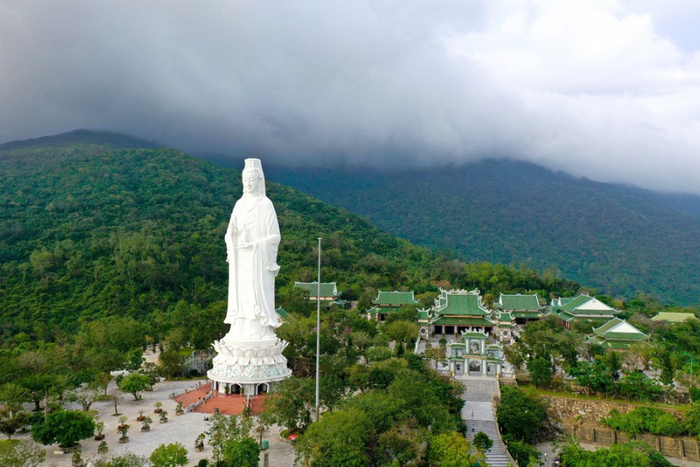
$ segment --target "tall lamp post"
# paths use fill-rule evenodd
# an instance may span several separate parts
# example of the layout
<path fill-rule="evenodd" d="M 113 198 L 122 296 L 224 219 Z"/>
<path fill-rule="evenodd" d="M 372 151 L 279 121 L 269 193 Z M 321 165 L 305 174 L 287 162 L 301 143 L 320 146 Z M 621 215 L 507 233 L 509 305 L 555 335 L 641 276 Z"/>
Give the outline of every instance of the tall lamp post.
<path fill-rule="evenodd" d="M 320 369 L 320 302 L 321 280 L 321 242 L 322 238 L 318 237 L 318 258 L 317 281 L 317 323 L 316 362 L 316 390 L 315 399 L 316 421 L 318 421 L 320 417 L 320 381 L 319 377 Z"/>

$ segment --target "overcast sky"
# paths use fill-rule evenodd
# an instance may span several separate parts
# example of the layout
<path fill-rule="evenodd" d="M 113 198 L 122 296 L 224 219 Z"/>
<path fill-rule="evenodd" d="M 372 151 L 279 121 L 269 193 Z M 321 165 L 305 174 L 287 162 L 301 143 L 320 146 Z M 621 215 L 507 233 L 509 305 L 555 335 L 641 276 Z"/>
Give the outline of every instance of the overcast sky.
<path fill-rule="evenodd" d="M 0 0 L 0 142 L 43 136 L 80 128 L 107 129 L 160 141 L 192 153 L 215 153 L 238 157 L 252 155 L 281 161 L 327 163 L 339 160 L 371 164 L 437 164 L 494 157 L 522 159 L 596 180 L 630 183 L 649 188 L 700 193 L 700 3 L 696 0 L 447 0 L 349 0 L 255 1 Z"/>

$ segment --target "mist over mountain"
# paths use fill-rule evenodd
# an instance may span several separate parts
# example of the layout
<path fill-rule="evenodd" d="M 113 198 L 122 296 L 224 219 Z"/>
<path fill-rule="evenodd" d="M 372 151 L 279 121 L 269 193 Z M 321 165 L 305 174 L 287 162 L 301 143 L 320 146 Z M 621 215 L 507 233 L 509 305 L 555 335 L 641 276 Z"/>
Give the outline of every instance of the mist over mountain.
<path fill-rule="evenodd" d="M 454 250 L 467 261 L 487 261 L 509 264 L 524 264 L 538 270 L 553 268 L 564 276 L 612 294 L 631 298 L 642 291 L 654 294 L 662 301 L 687 304 L 696 303 L 700 295 L 700 200 L 697 196 L 661 194 L 634 187 L 595 182 L 548 170 L 532 164 L 503 160 L 491 160 L 473 164 L 440 168 L 377 170 L 341 167 L 295 169 L 278 167 L 270 170 L 270 177 L 365 217 L 374 224 L 392 234 L 430 248 Z"/>

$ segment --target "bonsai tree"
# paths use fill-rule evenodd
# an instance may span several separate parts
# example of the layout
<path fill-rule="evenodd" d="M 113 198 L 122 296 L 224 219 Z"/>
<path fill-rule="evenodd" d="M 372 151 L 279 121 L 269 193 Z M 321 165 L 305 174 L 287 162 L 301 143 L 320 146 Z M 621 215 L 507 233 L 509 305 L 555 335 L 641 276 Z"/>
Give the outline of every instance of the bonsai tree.
<path fill-rule="evenodd" d="M 97 433 L 95 436 L 95 440 L 100 440 L 104 439 L 103 431 L 105 426 L 104 422 L 103 421 L 99 421 L 95 423 L 95 429 Z"/>
<path fill-rule="evenodd" d="M 119 420 L 119 427 L 125 426 L 127 424 L 128 418 L 127 416 L 120 416 L 118 420 Z"/>
<path fill-rule="evenodd" d="M 139 409 L 138 414 L 139 412 L 139 416 L 137 417 L 137 421 L 142 422 L 145 418 L 144 413 L 146 412 L 142 409 Z"/>
<path fill-rule="evenodd" d="M 160 423 L 167 423 L 168 420 L 167 417 L 168 412 L 167 411 L 164 411 L 160 412 Z"/>
<path fill-rule="evenodd" d="M 154 413 L 160 413 L 162 410 L 162 406 L 163 406 L 162 402 L 158 401 L 154 403 L 155 408 Z"/>
<path fill-rule="evenodd" d="M 142 422 L 143 424 L 141 430 L 142 432 L 146 432 L 150 431 L 150 426 L 153 421 L 150 417 L 144 417 L 144 419 Z"/>
<path fill-rule="evenodd" d="M 141 399 L 141 393 L 151 386 L 148 376 L 137 373 L 132 373 L 119 381 L 118 386 L 123 392 L 132 394 L 137 401 Z"/>
<path fill-rule="evenodd" d="M 195 441 L 195 452 L 199 452 L 203 451 L 204 447 L 204 443 L 205 435 L 204 433 L 200 433 L 197 437 Z"/>
<path fill-rule="evenodd" d="M 102 441 L 98 446 L 98 452 L 99 454 L 103 454 L 107 453 L 109 449 L 106 441 Z"/>
<path fill-rule="evenodd" d="M 121 435 L 119 439 L 119 443 L 125 443 L 129 441 L 129 439 L 127 435 L 127 433 L 130 427 L 130 425 L 123 425 L 119 427 L 118 431 Z"/>
<path fill-rule="evenodd" d="M 76 467 L 78 467 L 82 465 L 81 449 L 79 448 L 73 452 L 72 457 L 72 465 Z"/>
<path fill-rule="evenodd" d="M 180 415 L 184 414 L 184 410 L 182 402 L 178 402 L 176 406 L 176 415 Z"/>
<path fill-rule="evenodd" d="M 32 438 L 37 441 L 45 445 L 58 443 L 60 447 L 71 447 L 77 444 L 81 440 L 93 436 L 95 429 L 95 424 L 92 418 L 81 411 L 59 410 L 48 415 L 43 423 L 35 424 L 32 429 Z"/>

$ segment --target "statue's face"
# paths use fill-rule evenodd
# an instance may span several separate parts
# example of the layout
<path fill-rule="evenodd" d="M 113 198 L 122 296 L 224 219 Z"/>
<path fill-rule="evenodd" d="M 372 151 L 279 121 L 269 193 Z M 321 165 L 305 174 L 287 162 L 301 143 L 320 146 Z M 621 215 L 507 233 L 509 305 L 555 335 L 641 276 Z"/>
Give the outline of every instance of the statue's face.
<path fill-rule="evenodd" d="M 257 171 L 251 171 L 245 171 L 242 173 L 243 191 L 245 193 L 259 193 L 260 184 L 261 182 Z"/>

